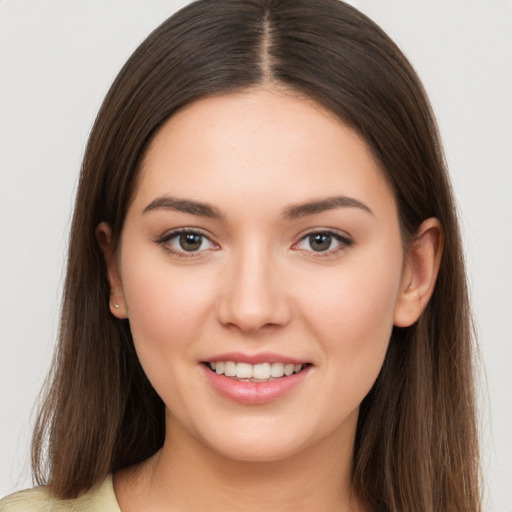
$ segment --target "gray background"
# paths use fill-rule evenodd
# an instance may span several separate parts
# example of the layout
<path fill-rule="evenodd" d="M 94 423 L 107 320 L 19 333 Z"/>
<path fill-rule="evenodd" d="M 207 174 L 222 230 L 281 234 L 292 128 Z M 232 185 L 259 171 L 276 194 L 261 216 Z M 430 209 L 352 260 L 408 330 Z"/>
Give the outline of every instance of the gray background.
<path fill-rule="evenodd" d="M 59 296 L 62 283 L 67 234 L 78 171 L 88 133 L 102 99 L 120 66 L 147 34 L 185 1 L 167 0 L 0 0 L 0 496 L 31 484 L 27 460 L 33 404 L 49 365 L 58 326 Z M 512 512 L 512 234 L 512 2 L 508 0 L 353 0 L 353 4 L 374 19 L 397 41 L 416 67 L 425 84 L 438 117 L 460 211 L 467 253 L 471 290 L 481 345 L 479 384 L 479 403 L 487 511 Z"/>

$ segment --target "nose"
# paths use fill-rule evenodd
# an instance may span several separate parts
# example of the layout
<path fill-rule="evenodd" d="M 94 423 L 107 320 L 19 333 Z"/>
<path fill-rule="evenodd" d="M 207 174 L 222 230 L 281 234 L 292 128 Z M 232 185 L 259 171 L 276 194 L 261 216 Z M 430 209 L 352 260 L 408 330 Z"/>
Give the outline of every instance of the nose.
<path fill-rule="evenodd" d="M 291 317 L 291 306 L 286 294 L 285 286 L 277 264 L 269 250 L 253 247 L 248 247 L 237 257 L 233 257 L 227 264 L 223 281 L 220 300 L 218 304 L 218 321 L 225 326 L 234 327 L 245 333 L 254 333 L 271 328 L 277 328 L 286 325 Z"/>

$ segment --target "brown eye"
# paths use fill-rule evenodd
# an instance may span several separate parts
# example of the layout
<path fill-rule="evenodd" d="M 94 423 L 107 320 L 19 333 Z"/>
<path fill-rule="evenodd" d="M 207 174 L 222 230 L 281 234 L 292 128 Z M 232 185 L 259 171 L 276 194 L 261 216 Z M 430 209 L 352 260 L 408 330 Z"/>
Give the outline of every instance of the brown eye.
<path fill-rule="evenodd" d="M 199 232 L 186 229 L 180 229 L 167 234 L 160 239 L 155 241 L 172 254 L 180 256 L 195 256 L 205 251 L 218 249 L 218 247 L 215 243 L 211 241 L 209 237 Z"/>
<path fill-rule="evenodd" d="M 329 250 L 331 247 L 333 239 L 331 235 L 327 233 L 316 233 L 309 236 L 309 244 L 312 250 L 316 252 L 321 252 Z"/>
<path fill-rule="evenodd" d="M 301 238 L 299 242 L 293 246 L 293 249 L 304 251 L 318 255 L 332 255 L 338 252 L 338 250 L 350 247 L 354 243 L 351 239 L 333 231 L 317 231 L 308 234 Z"/>
<path fill-rule="evenodd" d="M 181 249 L 187 252 L 192 252 L 196 251 L 200 249 L 203 243 L 203 236 L 199 234 L 195 233 L 182 233 L 179 237 L 179 245 Z"/>

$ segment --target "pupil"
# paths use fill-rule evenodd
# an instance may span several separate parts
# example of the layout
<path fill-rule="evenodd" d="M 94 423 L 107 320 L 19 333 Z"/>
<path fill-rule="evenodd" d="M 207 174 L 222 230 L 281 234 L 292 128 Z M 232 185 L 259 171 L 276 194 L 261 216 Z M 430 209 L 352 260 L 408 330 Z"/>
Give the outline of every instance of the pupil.
<path fill-rule="evenodd" d="M 200 248 L 201 244 L 201 235 L 196 234 L 192 233 L 181 234 L 179 240 L 181 248 L 186 251 L 194 251 Z"/>
<path fill-rule="evenodd" d="M 310 244 L 313 250 L 318 251 L 325 251 L 329 249 L 331 244 L 331 235 L 318 233 L 310 236 Z"/>

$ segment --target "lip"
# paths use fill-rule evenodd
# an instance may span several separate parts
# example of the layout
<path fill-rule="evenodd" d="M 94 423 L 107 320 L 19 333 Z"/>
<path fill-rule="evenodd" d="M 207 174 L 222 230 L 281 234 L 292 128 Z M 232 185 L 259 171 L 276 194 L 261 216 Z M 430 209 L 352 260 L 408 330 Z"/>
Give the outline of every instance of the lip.
<path fill-rule="evenodd" d="M 208 368 L 206 364 L 200 364 L 203 370 L 207 379 L 214 390 L 224 397 L 241 404 L 250 405 L 262 405 L 278 399 L 290 392 L 304 381 L 312 367 L 308 366 L 298 373 L 285 377 L 277 378 L 267 382 L 251 382 L 241 381 L 215 373 Z M 234 358 L 223 359 L 223 355 L 218 361 L 234 360 Z M 241 362 L 250 362 L 246 359 L 237 359 Z M 259 364 L 260 358 L 258 361 L 250 364 Z M 262 362 L 270 362 L 268 358 Z M 293 362 L 292 360 L 286 359 L 287 362 Z M 281 359 L 273 362 L 284 361 Z M 213 363 L 217 359 L 211 359 Z"/>
<path fill-rule="evenodd" d="M 246 363 L 254 365 L 256 364 L 280 362 L 284 364 L 293 364 L 295 365 L 300 364 L 305 365 L 311 362 L 310 361 L 302 360 L 287 356 L 273 353 L 246 354 L 239 352 L 231 352 L 229 353 L 219 354 L 203 360 L 206 362 L 221 362 L 230 361 Z"/>

